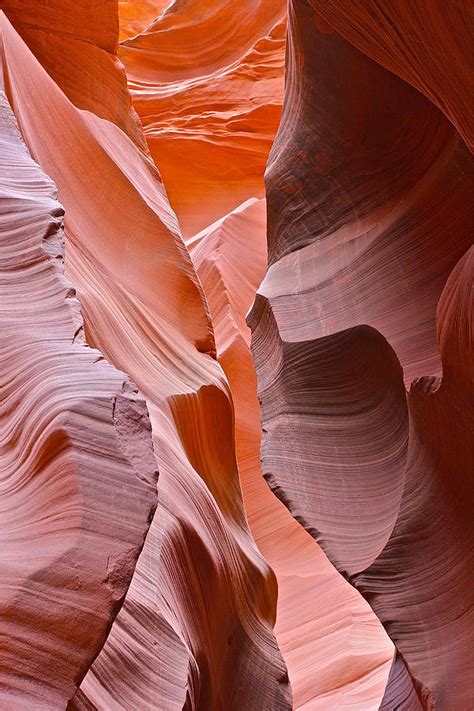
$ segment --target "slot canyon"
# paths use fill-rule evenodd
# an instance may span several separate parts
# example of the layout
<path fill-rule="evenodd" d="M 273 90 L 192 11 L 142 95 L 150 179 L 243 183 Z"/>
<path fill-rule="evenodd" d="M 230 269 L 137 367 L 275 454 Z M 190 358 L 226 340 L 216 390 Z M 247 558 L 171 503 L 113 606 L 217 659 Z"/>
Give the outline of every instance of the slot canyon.
<path fill-rule="evenodd" d="M 474 3 L 465 0 L 0 0 L 0 711 L 474 711 L 474 164 Z"/>

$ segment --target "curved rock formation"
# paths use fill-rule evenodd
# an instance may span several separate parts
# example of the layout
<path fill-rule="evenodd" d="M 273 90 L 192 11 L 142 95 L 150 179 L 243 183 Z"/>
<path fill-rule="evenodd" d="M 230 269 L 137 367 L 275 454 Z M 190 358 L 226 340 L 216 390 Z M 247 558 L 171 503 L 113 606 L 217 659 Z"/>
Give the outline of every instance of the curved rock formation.
<path fill-rule="evenodd" d="M 250 198 L 264 196 L 263 173 L 281 113 L 285 36 L 285 0 L 193 0 L 176 2 L 141 34 L 122 42 L 119 54 L 125 66 L 134 105 L 143 123 L 148 146 L 164 180 L 171 204 L 177 215 L 184 235 L 187 239 L 229 213 Z"/>
<path fill-rule="evenodd" d="M 214 355 L 214 338 L 201 288 L 186 251 L 155 166 L 118 125 L 73 105 L 20 39 L 4 15 L 1 20 L 8 79 L 8 91 L 24 137 L 35 157 L 54 179 L 66 211 L 66 269 L 82 300 L 87 337 L 115 364 L 127 371 L 147 398 L 160 474 L 157 511 L 124 605 L 103 648 L 70 707 L 133 708 L 143 703 L 171 709 L 192 708 L 290 708 L 290 694 L 286 670 L 272 633 L 277 593 L 274 578 L 252 541 L 244 515 L 234 451 L 233 414 L 228 386 Z"/>
<path fill-rule="evenodd" d="M 135 0 L 118 0 L 119 21 L 120 29 L 119 37 L 121 41 L 138 34 L 142 31 L 163 12 L 170 3 L 170 0 L 140 0 L 140 3 Z"/>
<path fill-rule="evenodd" d="M 297 523 L 266 485 L 261 475 L 259 457 L 261 431 L 255 372 L 249 346 L 250 333 L 245 323 L 245 315 L 253 300 L 259 282 L 265 272 L 266 258 L 265 233 L 265 201 L 252 199 L 187 243 L 208 300 L 215 331 L 218 358 L 228 377 L 234 399 L 236 424 L 236 449 L 246 510 L 252 532 L 259 547 L 276 574 L 279 590 L 275 633 L 287 666 L 292 687 L 294 708 L 321 710 L 330 708 L 377 709 L 384 692 L 393 656 L 393 647 L 367 604 L 330 564 L 321 549 Z"/>
<path fill-rule="evenodd" d="M 0 365 L 1 369 L 0 482 L 1 500 L 0 607 L 0 705 L 3 709 L 64 709 L 106 638 L 129 585 L 156 503 L 156 464 L 152 449 L 151 428 L 144 400 L 139 398 L 125 375 L 113 369 L 98 352 L 81 342 L 82 322 L 75 291 L 63 278 L 63 210 L 57 201 L 55 186 L 32 160 L 23 143 L 5 94 L 0 92 Z"/>
<path fill-rule="evenodd" d="M 56 0 L 40 3 L 35 0 L 2 0 L 1 8 L 53 80 L 62 90 L 74 105 L 115 123 L 123 130 L 145 151 L 146 146 L 138 117 L 131 109 L 131 100 L 127 88 L 127 81 L 123 67 L 117 59 L 118 28 L 117 3 L 109 0 L 74 0 L 73 4 Z"/>
<path fill-rule="evenodd" d="M 119 52 L 125 63 L 135 106 L 144 121 L 148 144 L 164 175 L 166 188 L 184 228 L 189 232 L 217 216 L 221 218 L 191 237 L 187 243 L 204 287 L 214 325 L 218 358 L 229 380 L 236 410 L 236 447 L 246 509 L 256 542 L 274 569 L 279 587 L 277 638 L 289 669 L 296 708 L 310 704 L 349 702 L 376 709 L 384 690 L 393 648 L 368 608 L 327 562 L 320 550 L 296 524 L 263 484 L 259 463 L 260 427 L 255 375 L 249 348 L 249 334 L 244 317 L 265 270 L 265 203 L 255 197 L 263 194 L 263 169 L 279 115 L 283 69 L 283 8 L 280 3 L 200 2 L 176 3 L 141 35 L 123 44 Z M 222 29 L 232 32 L 236 26 L 240 35 L 221 43 Z M 248 196 L 252 197 L 227 214 L 223 212 Z M 315 620 L 313 605 L 317 596 L 321 601 Z M 268 38 L 268 29 L 278 17 L 279 23 Z M 273 120 L 262 128 L 264 114 Z M 301 570 L 316 571 L 302 578 Z M 299 628 L 298 641 L 291 629 Z M 289 537 L 294 543 L 290 549 L 286 542 Z M 223 23 L 223 12 L 231 21 Z M 363 676 L 363 684 L 353 681 Z"/>
<path fill-rule="evenodd" d="M 450 0 L 449 4 L 441 0 L 397 0 L 396 4 L 388 0 L 379 0 L 375 3 L 354 3 L 349 0 L 310 0 L 312 6 L 317 10 L 318 16 L 328 23 L 343 37 L 372 59 L 417 88 L 441 110 L 453 124 L 470 148 L 474 148 L 474 135 L 472 121 L 472 81 L 473 61 L 468 49 L 472 44 L 472 29 L 474 22 L 474 8 L 472 4 L 463 0 Z"/>
<path fill-rule="evenodd" d="M 472 555 L 472 399 L 473 167 L 468 52 L 472 30 L 472 8 L 460 0 L 376 0 L 290 0 L 285 99 L 282 115 L 287 0 L 47 0 L 4 0 L 0 14 L 1 71 L 0 192 L 0 464 L 2 548 L 0 578 L 0 706 L 5 709 L 259 711 L 348 709 L 352 711 L 466 711 L 474 706 Z M 65 270 L 74 288 L 62 276 L 63 209 L 56 200 L 56 184 L 64 208 Z M 263 174 L 281 116 L 267 171 L 267 206 Z"/>
<path fill-rule="evenodd" d="M 465 254 L 472 242 L 474 174 L 471 157 L 461 137 L 436 106 L 388 70 L 394 64 L 405 79 L 413 53 L 403 55 L 410 33 L 398 15 L 405 3 L 384 18 L 406 63 L 392 49 L 381 22 L 363 28 L 372 46 L 384 53 L 384 60 L 353 36 L 364 10 L 361 5 L 345 3 L 332 28 L 336 3 L 292 0 L 284 113 L 267 169 L 269 267 L 249 319 L 258 375 L 264 433 L 262 452 L 264 473 L 272 488 L 375 610 L 399 650 L 382 708 L 466 709 L 473 705 L 473 601 L 468 571 L 472 563 L 472 465 L 468 453 L 473 424 L 470 317 L 472 290 L 472 258 Z M 452 83 L 445 85 L 442 104 L 455 126 L 449 99 Z M 414 85 L 424 82 L 433 65 L 428 60 Z M 347 37 L 382 63 L 378 64 L 342 38 Z M 436 19 L 424 17 L 423 33 L 428 35 Z M 452 20 L 449 8 L 437 6 L 446 24 Z M 438 354 L 435 316 L 438 300 Z M 454 80 L 463 84 L 463 73 Z"/>

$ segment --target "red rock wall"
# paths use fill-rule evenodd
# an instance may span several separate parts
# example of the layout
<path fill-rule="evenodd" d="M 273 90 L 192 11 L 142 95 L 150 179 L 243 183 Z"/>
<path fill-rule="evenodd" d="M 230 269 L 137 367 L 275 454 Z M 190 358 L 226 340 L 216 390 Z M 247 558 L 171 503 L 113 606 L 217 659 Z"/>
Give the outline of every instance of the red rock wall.
<path fill-rule="evenodd" d="M 442 79 L 460 56 L 443 33 L 443 26 L 455 22 L 459 5 L 432 4 L 433 15 L 414 18 L 416 3 L 399 4 L 376 22 L 378 7 L 294 0 L 291 4 L 286 90 L 283 116 L 267 169 L 269 267 L 250 316 L 264 431 L 262 450 L 263 472 L 271 487 L 342 572 L 371 605 L 400 652 L 382 708 L 468 709 L 474 701 L 473 664 L 472 586 L 467 583 L 472 562 L 472 309 L 473 164 L 463 138 L 467 136 L 462 105 L 470 90 L 462 72 L 444 85 Z M 439 55 L 422 40 L 432 28 L 440 40 Z M 426 97 L 397 76 L 424 88 Z M 464 99 L 451 101 L 453 86 Z M 402 659 L 412 680 L 411 690 Z"/>
<path fill-rule="evenodd" d="M 0 556 L 0 707 L 26 709 L 260 711 L 291 709 L 372 711 L 466 710 L 474 706 L 472 639 L 472 404 L 472 187 L 469 46 L 472 30 L 472 8 L 461 0 L 377 1 L 290 0 L 288 36 L 285 0 L 79 0 L 73 3 L 3 0 L 0 24 L 4 118 L 0 122 L 0 322 L 2 524 L 6 547 Z M 62 274 L 61 243 L 64 235 L 66 278 Z"/>
<path fill-rule="evenodd" d="M 264 275 L 266 251 L 264 243 L 265 203 L 254 198 L 201 234 L 196 242 L 190 242 L 192 256 L 208 300 L 215 331 L 218 358 L 229 380 L 235 405 L 236 450 L 246 510 L 251 530 L 259 548 L 274 570 L 278 584 L 276 638 L 286 662 L 293 693 L 294 708 L 326 709 L 330 707 L 377 708 L 383 695 L 393 656 L 393 648 L 379 623 L 367 604 L 331 565 L 318 545 L 291 516 L 266 485 L 261 472 L 259 460 L 261 429 L 255 373 L 249 345 L 250 333 L 245 324 L 245 315 L 251 304 L 260 279 Z"/>
<path fill-rule="evenodd" d="M 278 582 L 276 637 L 288 668 L 295 708 L 348 704 L 377 707 L 383 695 L 394 650 L 372 610 L 327 561 L 324 554 L 271 493 L 262 479 L 259 460 L 261 430 L 255 373 L 249 347 L 250 335 L 244 319 L 266 267 L 266 213 L 263 177 L 264 166 L 280 113 L 283 84 L 284 43 L 282 33 L 285 23 L 282 4 L 261 1 L 212 3 L 201 0 L 190 3 L 176 3 L 144 32 L 121 45 L 120 54 L 125 63 L 134 104 L 145 125 L 145 135 L 185 234 L 198 229 L 186 242 L 206 295 L 215 334 L 217 355 L 231 386 L 235 410 L 236 452 L 246 511 L 255 541 L 274 571 Z M 199 229 L 217 216 L 216 222 Z"/>
<path fill-rule="evenodd" d="M 140 34 L 121 43 L 119 55 L 124 63 L 134 105 L 143 123 L 145 136 L 152 155 L 161 172 L 171 204 L 177 215 L 184 237 L 189 238 L 233 210 L 250 198 L 264 196 L 263 175 L 267 158 L 280 118 L 282 101 L 286 15 L 286 0 L 193 0 L 185 2 L 175 2 Z"/>
<path fill-rule="evenodd" d="M 9 709 L 65 708 L 106 638 L 123 601 L 156 506 L 156 462 L 152 451 L 151 428 L 144 399 L 140 398 L 125 374 L 113 369 L 98 351 L 84 344 L 82 320 L 74 289 L 63 277 L 63 209 L 56 199 L 56 187 L 29 155 L 4 92 L 0 92 L 0 128 L 0 364 L 1 368 L 0 481 L 1 486 L 0 621 L 0 708 Z"/>
<path fill-rule="evenodd" d="M 128 137 L 120 128 L 130 124 L 127 105 L 117 93 L 117 123 L 105 118 L 105 111 L 84 110 L 76 95 L 88 94 L 84 86 L 69 98 L 61 88 L 59 67 L 54 81 L 3 14 L 1 18 L 7 91 L 24 138 L 34 156 L 55 181 L 65 210 L 66 270 L 81 297 L 87 338 L 113 362 L 132 376 L 149 407 L 160 479 L 157 510 L 124 605 L 104 646 L 69 707 L 140 708 L 140 704 L 160 704 L 164 698 L 169 708 L 227 708 L 290 707 L 290 695 L 286 669 L 272 633 L 276 600 L 275 578 L 254 544 L 245 519 L 234 451 L 233 414 L 228 384 L 214 356 L 214 338 L 203 294 L 157 171 L 130 129 Z M 28 25 L 28 7 L 20 4 L 8 12 L 16 23 L 25 11 Z M 85 41 L 84 62 L 88 62 L 92 44 Z M 78 23 L 84 22 L 83 3 L 78 3 Z M 54 62 L 69 62 L 58 53 Z"/>

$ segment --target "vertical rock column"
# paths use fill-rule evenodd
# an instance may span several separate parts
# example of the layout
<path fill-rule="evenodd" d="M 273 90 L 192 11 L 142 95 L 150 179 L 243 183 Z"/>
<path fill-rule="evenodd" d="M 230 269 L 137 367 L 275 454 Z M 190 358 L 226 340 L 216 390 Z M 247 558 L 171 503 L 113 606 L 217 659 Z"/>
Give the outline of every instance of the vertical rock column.
<path fill-rule="evenodd" d="M 152 449 L 151 428 L 145 401 L 137 395 L 127 376 L 107 364 L 99 352 L 84 344 L 81 314 L 74 290 L 63 276 L 63 209 L 56 199 L 56 188 L 30 156 L 22 140 L 4 91 L 0 93 L 0 520 L 2 546 L 0 553 L 0 708 L 64 709 L 101 647 L 122 604 L 156 506 L 156 463 Z"/>
<path fill-rule="evenodd" d="M 467 585 L 472 559 L 472 464 L 468 437 L 473 425 L 471 353 L 472 259 L 466 253 L 472 241 L 474 176 L 471 156 L 461 136 L 434 103 L 345 40 L 328 22 L 325 3 L 320 14 L 305 0 L 291 2 L 286 92 L 283 117 L 267 169 L 269 267 L 249 319 L 258 377 L 264 433 L 262 449 L 263 469 L 267 480 L 298 521 L 318 540 L 333 564 L 364 594 L 399 650 L 383 707 L 468 709 L 473 702 L 472 586 Z M 408 29 L 399 23 L 400 47 Z M 426 25 L 436 22 L 437 13 L 424 17 Z M 410 52 L 424 51 L 414 41 Z"/>

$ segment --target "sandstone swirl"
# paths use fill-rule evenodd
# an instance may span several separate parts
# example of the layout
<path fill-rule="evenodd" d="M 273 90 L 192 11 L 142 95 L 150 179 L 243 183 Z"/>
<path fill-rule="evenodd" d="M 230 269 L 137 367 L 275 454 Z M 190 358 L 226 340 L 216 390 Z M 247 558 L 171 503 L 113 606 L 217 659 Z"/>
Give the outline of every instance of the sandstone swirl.
<path fill-rule="evenodd" d="M 33 161 L 23 143 L 5 94 L 0 92 L 0 365 L 1 369 L 0 480 L 1 501 L 0 604 L 0 705 L 1 709 L 64 709 L 95 656 L 100 650 L 124 598 L 156 504 L 156 467 L 146 406 L 124 374 L 112 369 L 98 352 L 82 343 L 82 320 L 74 290 L 63 277 L 63 209 L 57 201 L 55 186 Z"/>
<path fill-rule="evenodd" d="M 255 372 L 249 346 L 250 334 L 245 322 L 245 315 L 253 300 L 258 283 L 265 271 L 266 251 L 264 242 L 265 220 L 265 202 L 253 198 L 202 233 L 190 244 L 192 256 L 207 296 L 214 325 L 218 358 L 228 377 L 235 404 L 236 449 L 246 510 L 255 540 L 276 574 L 279 589 L 275 633 L 288 667 L 295 709 L 324 710 L 330 708 L 377 709 L 384 693 L 394 650 L 380 624 L 367 604 L 330 564 L 319 546 L 298 524 L 265 484 L 258 464 L 261 434 Z"/>
<path fill-rule="evenodd" d="M 119 55 L 124 63 L 134 106 L 143 122 L 145 136 L 152 155 L 162 175 L 172 207 L 176 212 L 184 237 L 188 238 L 227 214 L 251 197 L 264 197 L 263 175 L 267 158 L 280 116 L 282 98 L 286 17 L 285 0 L 189 0 L 174 3 L 140 34 L 121 43 Z"/>
<path fill-rule="evenodd" d="M 188 237 L 187 244 L 206 296 L 215 333 L 217 355 L 230 383 L 235 409 L 236 452 L 246 511 L 255 541 L 276 574 L 279 592 L 275 633 L 288 667 L 295 708 L 321 709 L 345 705 L 364 710 L 377 709 L 384 692 L 394 650 L 375 615 L 361 597 L 328 562 L 318 545 L 302 530 L 264 484 L 258 459 L 261 433 L 254 367 L 249 347 L 250 334 L 244 320 L 266 265 L 266 226 L 263 171 L 279 115 L 282 98 L 285 18 L 283 4 L 266 0 L 210 3 L 204 0 L 175 4 L 139 35 L 121 45 L 119 52 L 125 64 L 135 106 L 144 123 L 147 141 L 154 158 L 163 175 L 168 194 Z"/>
<path fill-rule="evenodd" d="M 257 0 L 2 0 L 0 15 L 0 440 L 0 709 L 16 711 L 193 711 L 466 711 L 474 707 L 473 484 L 473 188 L 470 48 L 472 5 L 462 0 L 289 0 Z"/>
<path fill-rule="evenodd" d="M 472 116 L 472 81 L 473 61 L 469 49 L 472 45 L 472 36 L 474 21 L 474 5 L 464 0 L 417 0 L 413 3 L 409 0 L 379 0 L 373 3 L 355 3 L 350 0 L 309 0 L 322 19 L 329 23 L 343 37 L 368 56 L 415 87 L 436 105 L 453 124 L 470 148 L 474 148 L 474 134 Z"/>
<path fill-rule="evenodd" d="M 469 582 L 473 549 L 472 408 L 472 257 L 468 250 L 472 242 L 474 173 L 471 156 L 462 138 L 468 135 L 462 106 L 451 99 L 454 82 L 442 82 L 456 48 L 442 41 L 445 55 L 433 55 L 444 66 L 433 85 L 426 77 L 435 70 L 420 49 L 425 71 L 419 74 L 406 45 L 413 34 L 438 33 L 436 14 L 410 26 L 401 8 L 361 31 L 366 4 L 341 3 L 295 0 L 291 3 L 286 93 L 283 116 L 267 169 L 269 267 L 249 319 L 258 375 L 264 433 L 262 452 L 264 474 L 277 495 L 318 542 L 336 566 L 368 600 L 398 649 L 382 708 L 465 710 L 473 705 L 473 589 Z M 454 20 L 450 7 L 434 3 L 445 24 Z M 385 67 L 420 86 L 433 103 Z M 461 71 L 455 79 L 467 97 L 470 90 Z M 452 123 L 437 108 L 441 103 Z"/>
<path fill-rule="evenodd" d="M 61 201 L 65 208 L 66 270 L 82 301 L 87 339 L 136 381 L 149 406 L 159 471 L 158 507 L 125 602 L 102 649 L 69 708 L 127 709 L 148 706 L 164 709 L 199 708 L 290 708 L 288 674 L 272 633 L 276 601 L 275 578 L 253 543 L 244 514 L 234 450 L 233 413 L 228 384 L 214 356 L 214 337 L 202 291 L 157 171 L 136 133 L 136 117 L 121 86 L 123 71 L 103 38 L 118 32 L 115 2 L 100 3 L 100 30 L 90 37 L 85 29 L 90 3 L 84 0 L 70 7 L 63 35 L 54 17 L 61 14 L 62 2 L 45 5 L 60 42 L 80 32 L 75 56 L 85 72 L 76 71 L 74 92 L 63 78 L 71 57 L 66 53 L 54 52 L 54 70 L 48 65 L 37 15 L 29 3 L 13 3 L 8 14 L 38 56 L 39 62 L 3 14 L 1 21 L 9 97 L 30 151 L 57 184 Z M 102 91 L 88 104 L 88 67 L 100 56 L 105 67 L 117 69 L 117 75 L 99 68 Z M 111 110 L 110 91 L 116 96 Z"/>
<path fill-rule="evenodd" d="M 142 31 L 163 12 L 170 3 L 169 0 L 118 0 L 118 7 L 120 26 L 120 31 L 119 36 L 121 40 L 137 35 Z"/>

